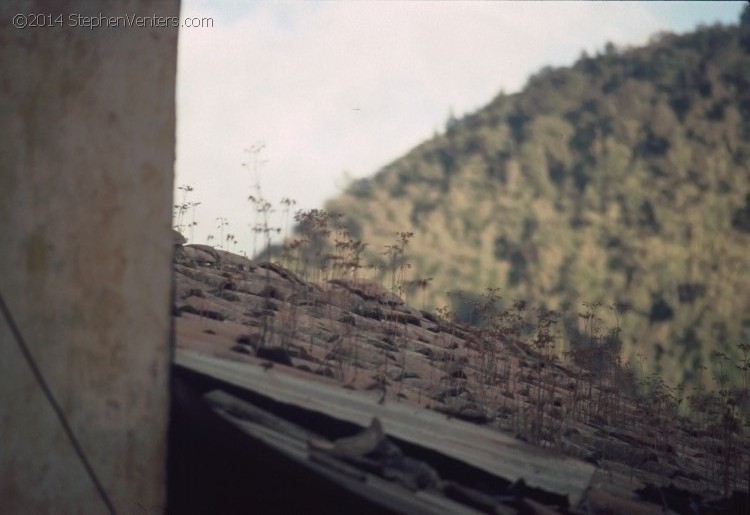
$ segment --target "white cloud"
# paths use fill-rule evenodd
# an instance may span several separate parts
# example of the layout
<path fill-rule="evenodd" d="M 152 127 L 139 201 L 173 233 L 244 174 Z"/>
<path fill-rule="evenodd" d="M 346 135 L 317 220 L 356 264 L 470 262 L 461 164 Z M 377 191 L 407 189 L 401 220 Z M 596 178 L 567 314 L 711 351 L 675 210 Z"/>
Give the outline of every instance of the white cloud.
<path fill-rule="evenodd" d="M 652 32 L 666 28 L 642 3 L 564 2 L 515 3 L 505 2 L 366 2 L 211 4 L 185 0 L 182 16 L 207 16 L 215 19 L 214 28 L 184 29 L 180 32 L 178 76 L 178 127 L 176 184 L 191 184 L 199 207 L 195 241 L 204 242 L 208 232 L 217 235 L 215 217 L 229 218 L 229 229 L 250 252 L 250 176 L 240 164 L 248 158 L 242 151 L 258 140 L 266 142 L 262 180 L 265 196 L 277 205 L 282 197 L 292 197 L 303 208 L 322 207 L 324 200 L 335 194 L 344 170 L 357 177 L 370 175 L 423 140 L 444 123 L 450 108 L 458 115 L 482 107 L 500 91 L 513 92 L 521 88 L 529 74 L 543 66 L 571 64 L 584 48 L 592 53 L 610 39 L 618 44 L 642 44 Z"/>

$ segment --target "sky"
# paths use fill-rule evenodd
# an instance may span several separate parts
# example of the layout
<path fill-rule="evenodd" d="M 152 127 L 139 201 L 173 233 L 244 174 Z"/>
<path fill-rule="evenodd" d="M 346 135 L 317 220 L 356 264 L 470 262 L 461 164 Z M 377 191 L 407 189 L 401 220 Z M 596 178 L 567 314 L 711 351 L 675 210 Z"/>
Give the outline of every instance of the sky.
<path fill-rule="evenodd" d="M 213 27 L 180 29 L 177 81 L 177 138 L 175 172 L 175 203 L 201 202 L 184 217 L 199 224 L 184 232 L 192 243 L 206 243 L 210 233 L 215 247 L 223 236 L 225 249 L 253 254 L 252 231 L 257 219 L 248 197 L 255 194 L 253 184 L 260 183 L 262 196 L 275 207 L 269 224 L 279 228 L 286 224 L 281 199 L 295 200 L 294 209 L 322 208 L 326 200 L 342 192 L 352 179 L 370 176 L 440 130 L 451 113 L 459 118 L 488 104 L 499 92 L 520 92 L 530 74 L 545 66 L 573 65 L 583 50 L 595 55 L 609 40 L 619 47 L 643 45 L 657 31 L 688 32 L 700 24 L 737 23 L 744 2 L 471 2 L 467 1 L 291 2 L 182 0 L 182 17 L 212 17 Z M 234 234 L 236 244 L 226 243 L 226 234 Z M 220 230 L 217 218 L 224 218 L 229 223 Z M 185 198 L 183 186 L 192 188 Z"/>

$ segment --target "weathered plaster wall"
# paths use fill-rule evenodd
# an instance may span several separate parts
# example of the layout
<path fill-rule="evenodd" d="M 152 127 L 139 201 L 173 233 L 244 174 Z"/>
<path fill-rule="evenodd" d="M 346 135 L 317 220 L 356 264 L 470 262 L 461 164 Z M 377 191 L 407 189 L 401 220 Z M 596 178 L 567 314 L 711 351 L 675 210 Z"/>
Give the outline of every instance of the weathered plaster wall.
<path fill-rule="evenodd" d="M 119 513 L 160 513 L 165 501 L 166 426 L 168 414 L 169 306 L 172 235 L 170 229 L 175 134 L 175 88 L 177 28 L 116 28 L 48 27 L 17 29 L 11 24 L 15 13 L 138 15 L 179 16 L 179 0 L 129 0 L 116 2 L 1 2 L 0 7 L 0 290 L 31 350 Z M 0 315 L 0 513 L 106 513 L 105 508 L 22 357 L 4 319 Z"/>

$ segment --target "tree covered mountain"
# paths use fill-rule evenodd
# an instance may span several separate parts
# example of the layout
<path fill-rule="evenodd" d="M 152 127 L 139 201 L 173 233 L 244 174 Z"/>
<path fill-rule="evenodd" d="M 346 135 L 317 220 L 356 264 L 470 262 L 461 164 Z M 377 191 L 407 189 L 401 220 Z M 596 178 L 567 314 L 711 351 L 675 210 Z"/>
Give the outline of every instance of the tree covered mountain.
<path fill-rule="evenodd" d="M 397 231 L 415 232 L 406 253 L 412 279 L 434 277 L 425 292 L 428 308 L 451 304 L 458 315 L 469 316 L 471 299 L 489 288 L 497 288 L 508 306 L 516 299 L 563 313 L 567 318 L 563 339 L 574 340 L 586 331 L 577 315 L 584 302 L 602 304 L 599 314 L 608 315 L 607 304 L 624 307 L 618 318 L 625 358 L 676 383 L 682 380 L 712 386 L 712 379 L 741 380 L 736 364 L 742 356 L 738 344 L 750 342 L 750 14 L 747 8 L 739 26 L 707 26 L 687 35 L 659 34 L 646 47 L 620 50 L 609 44 L 596 56 L 583 55 L 572 67 L 543 69 L 531 78 L 520 94 L 499 94 L 489 105 L 460 119 L 449 119 L 446 129 L 367 179 L 357 181 L 325 208 L 345 214 L 346 226 L 355 238 L 369 243 L 364 256 L 371 262 L 388 262 L 382 250 L 393 242 Z M 447 292 L 464 292 L 459 300 Z"/>

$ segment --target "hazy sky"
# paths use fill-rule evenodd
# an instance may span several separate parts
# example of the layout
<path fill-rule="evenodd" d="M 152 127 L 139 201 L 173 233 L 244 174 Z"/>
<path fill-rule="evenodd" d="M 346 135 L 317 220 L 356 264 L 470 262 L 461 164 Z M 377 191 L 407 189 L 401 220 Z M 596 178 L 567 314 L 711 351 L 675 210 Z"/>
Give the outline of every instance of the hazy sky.
<path fill-rule="evenodd" d="M 679 33 L 691 30 L 701 23 L 737 23 L 744 2 L 394 2 L 259 2 L 182 0 L 182 16 L 213 17 L 214 28 L 180 29 L 177 83 L 177 137 L 176 186 L 189 185 L 194 189 L 187 200 L 198 201 L 194 242 L 205 243 L 208 234 L 219 235 L 216 217 L 225 217 L 230 223 L 223 233 L 234 233 L 242 248 L 251 254 L 253 213 L 248 201 L 254 176 L 241 164 L 253 162 L 246 150 L 258 142 L 265 143 L 260 174 L 264 196 L 276 206 L 275 225 L 281 225 L 281 198 L 291 198 L 303 209 L 320 207 L 346 185 L 346 177 L 360 178 L 372 174 L 442 128 L 451 110 L 457 117 L 486 105 L 502 90 L 508 93 L 520 91 L 529 75 L 545 65 L 571 65 L 584 49 L 592 55 L 609 40 L 618 45 L 643 45 L 654 32 L 667 30 Z"/>

